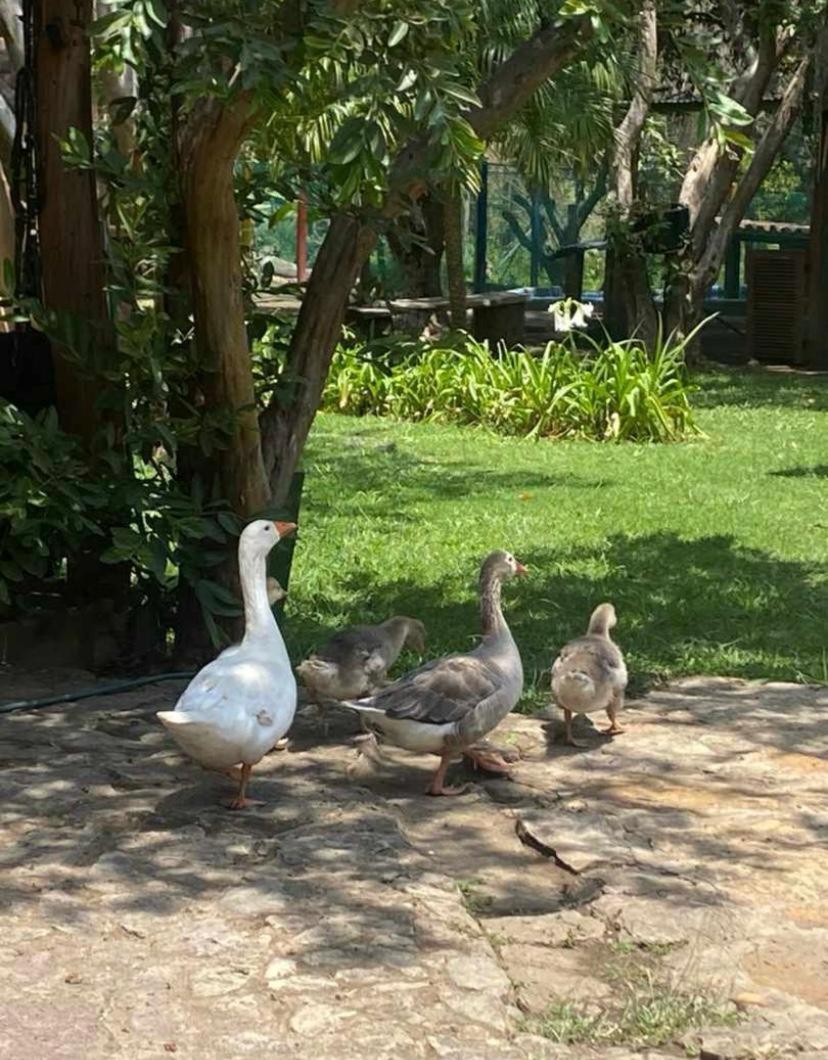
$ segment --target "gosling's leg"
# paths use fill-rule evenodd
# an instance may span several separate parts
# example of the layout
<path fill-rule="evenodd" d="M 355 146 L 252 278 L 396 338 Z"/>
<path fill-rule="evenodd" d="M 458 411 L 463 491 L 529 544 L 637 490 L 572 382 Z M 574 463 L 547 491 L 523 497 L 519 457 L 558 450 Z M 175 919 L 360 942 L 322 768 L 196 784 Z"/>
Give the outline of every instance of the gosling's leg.
<path fill-rule="evenodd" d="M 240 810 L 245 808 L 248 804 L 246 797 L 246 791 L 252 769 L 252 765 L 243 764 L 240 771 L 239 788 L 236 796 L 227 806 L 228 809 L 235 810 Z"/>
<path fill-rule="evenodd" d="M 625 730 L 618 723 L 617 718 L 617 714 L 623 707 L 624 696 L 623 692 L 619 691 L 614 694 L 611 704 L 605 709 L 611 725 L 603 731 L 608 734 L 613 735 L 622 734 Z"/>
<path fill-rule="evenodd" d="M 573 712 L 564 707 L 565 727 L 565 743 L 570 746 L 578 748 L 585 748 L 587 745 L 581 741 L 576 740 L 573 736 L 572 732 Z"/>
<path fill-rule="evenodd" d="M 456 751 L 445 751 L 441 757 L 440 764 L 432 779 L 431 783 L 427 789 L 426 794 L 434 796 L 446 796 L 461 795 L 467 790 L 467 786 L 463 785 L 458 787 L 447 787 L 444 785 L 445 775 L 450 764 L 456 755 Z"/>

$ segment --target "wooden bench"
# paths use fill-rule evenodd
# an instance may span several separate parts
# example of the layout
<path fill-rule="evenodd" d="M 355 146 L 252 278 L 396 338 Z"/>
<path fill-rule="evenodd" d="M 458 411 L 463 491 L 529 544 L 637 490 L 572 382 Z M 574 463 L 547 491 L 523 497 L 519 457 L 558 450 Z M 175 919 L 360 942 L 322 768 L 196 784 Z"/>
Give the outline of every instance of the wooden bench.
<path fill-rule="evenodd" d="M 526 295 L 518 292 L 501 291 L 467 295 L 467 306 L 472 312 L 472 334 L 480 341 L 487 340 L 493 348 L 500 342 L 510 346 L 522 343 L 524 336 Z M 402 330 L 420 335 L 433 316 L 442 324 L 448 324 L 448 299 L 441 297 L 412 299 L 395 299 L 388 303 L 394 319 L 394 325 Z"/>
<path fill-rule="evenodd" d="M 359 337 L 371 340 L 378 336 L 386 333 L 391 329 L 392 321 L 392 311 L 386 306 L 349 306 L 346 312 L 346 323 L 352 326 Z"/>

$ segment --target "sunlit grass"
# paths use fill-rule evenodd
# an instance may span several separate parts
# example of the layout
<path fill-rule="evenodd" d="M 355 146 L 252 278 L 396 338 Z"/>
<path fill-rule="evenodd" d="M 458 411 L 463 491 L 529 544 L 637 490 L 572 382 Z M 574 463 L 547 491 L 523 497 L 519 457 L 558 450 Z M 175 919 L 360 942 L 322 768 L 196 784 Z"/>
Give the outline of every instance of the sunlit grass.
<path fill-rule="evenodd" d="M 475 585 L 479 560 L 492 548 L 507 547 L 532 568 L 532 577 L 506 586 L 505 607 L 522 652 L 529 685 L 527 705 L 543 699 L 544 673 L 561 643 L 584 629 L 592 608 L 605 598 L 614 601 L 620 618 L 617 632 L 636 684 L 672 675 L 712 673 L 791 680 L 825 680 L 828 564 L 828 380 L 749 373 L 723 373 L 703 378 L 695 402 L 706 438 L 670 445 L 505 439 L 478 429 L 321 415 L 316 423 L 305 464 L 307 473 L 301 527 L 288 603 L 289 637 L 296 655 L 308 649 L 327 631 L 344 623 L 381 619 L 396 611 L 422 618 L 429 630 L 429 654 L 466 648 L 478 634 Z"/>

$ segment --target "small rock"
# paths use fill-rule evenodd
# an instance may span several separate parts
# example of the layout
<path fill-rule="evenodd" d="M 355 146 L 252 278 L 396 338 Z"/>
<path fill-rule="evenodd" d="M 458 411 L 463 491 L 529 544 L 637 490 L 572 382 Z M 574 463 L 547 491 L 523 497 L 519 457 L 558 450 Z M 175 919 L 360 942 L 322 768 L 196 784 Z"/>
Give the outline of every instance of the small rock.
<path fill-rule="evenodd" d="M 737 994 L 731 998 L 732 1002 L 740 1008 L 745 1009 L 749 1007 L 767 1007 L 767 999 L 762 995 L 748 991 L 744 991 Z"/>
<path fill-rule="evenodd" d="M 285 979 L 286 977 L 294 974 L 297 970 L 297 965 L 294 960 L 287 958 L 274 958 L 269 964 L 265 972 L 265 978 L 269 986 L 272 986 L 274 982 Z"/>
<path fill-rule="evenodd" d="M 248 970 L 240 968 L 211 968 L 194 977 L 192 985 L 193 994 L 200 997 L 213 997 L 233 992 L 243 986 L 248 980 L 249 974 Z"/>
<path fill-rule="evenodd" d="M 507 993 L 510 984 L 506 976 L 490 957 L 484 956 L 461 955 L 450 959 L 446 967 L 449 977 L 455 985 L 468 990 L 499 990 Z"/>
<path fill-rule="evenodd" d="M 351 1018 L 356 1014 L 355 1010 L 345 1009 L 335 1009 L 329 1005 L 319 1004 L 310 1004 L 303 1007 L 293 1015 L 290 1021 L 290 1027 L 295 1033 L 305 1036 L 311 1036 L 325 1033 L 335 1029 L 340 1023 Z"/>

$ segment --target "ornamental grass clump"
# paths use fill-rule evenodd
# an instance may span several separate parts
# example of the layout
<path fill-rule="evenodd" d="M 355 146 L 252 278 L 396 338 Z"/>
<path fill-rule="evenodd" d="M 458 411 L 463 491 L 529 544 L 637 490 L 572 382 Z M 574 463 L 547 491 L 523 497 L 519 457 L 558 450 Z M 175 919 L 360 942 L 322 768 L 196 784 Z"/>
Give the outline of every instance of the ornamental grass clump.
<path fill-rule="evenodd" d="M 601 344 L 585 338 L 586 350 L 577 349 L 574 343 L 548 343 L 542 353 L 518 348 L 493 350 L 462 332 L 434 343 L 400 340 L 403 351 L 387 340 L 375 345 L 342 344 L 334 357 L 323 399 L 323 408 L 355 415 L 378 415 L 413 421 L 425 420 L 481 426 L 500 433 L 530 437 L 573 437 L 636 441 L 677 441 L 697 433 L 689 396 L 696 388 L 688 382 L 683 355 L 692 335 L 681 341 L 660 334 L 650 350 L 636 339 Z"/>

